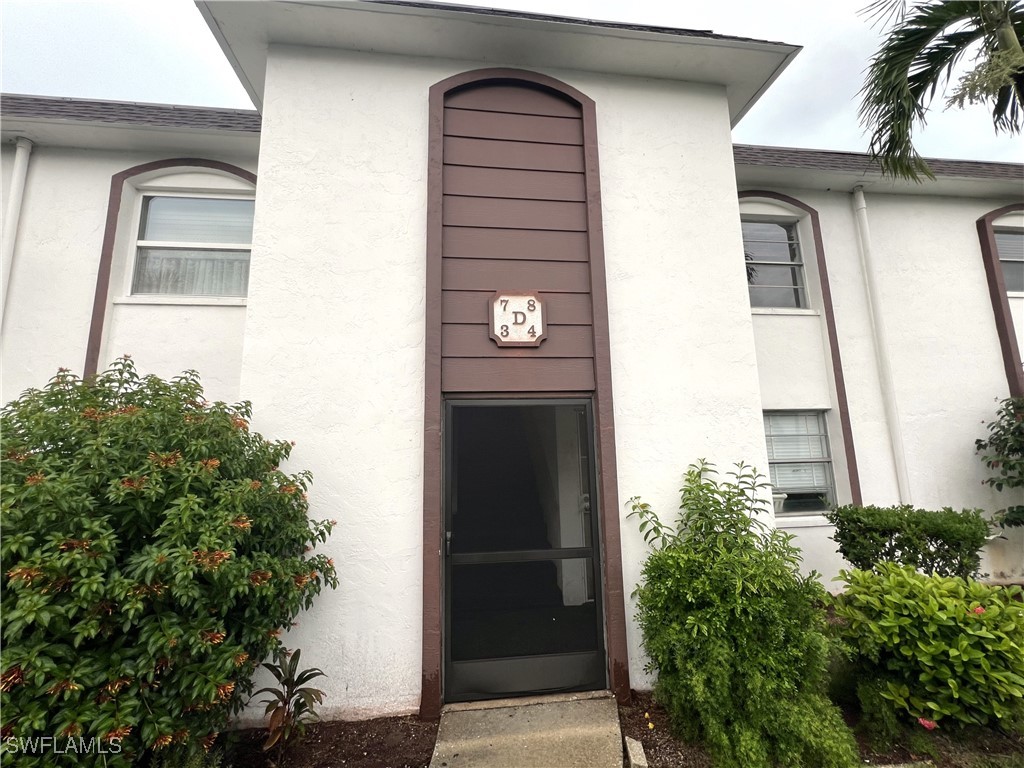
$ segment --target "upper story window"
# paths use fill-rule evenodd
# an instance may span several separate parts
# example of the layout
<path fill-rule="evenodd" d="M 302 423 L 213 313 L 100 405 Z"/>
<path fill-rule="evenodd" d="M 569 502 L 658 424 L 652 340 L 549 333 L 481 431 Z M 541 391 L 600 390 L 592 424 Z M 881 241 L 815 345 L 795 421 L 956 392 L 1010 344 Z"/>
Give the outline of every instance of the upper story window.
<path fill-rule="evenodd" d="M 744 254 L 751 307 L 808 308 L 808 302 L 803 260 L 797 232 L 797 224 L 743 218 L 742 223 Z"/>
<path fill-rule="evenodd" d="M 997 228 L 994 232 L 996 246 L 1007 292 L 1019 292 L 1024 293 L 1024 229 L 1010 228 Z"/>
<path fill-rule="evenodd" d="M 254 201 L 249 199 L 163 195 L 144 195 L 131 286 L 132 295 L 155 295 L 227 297 L 244 297 L 247 293 L 254 210 Z"/>
<path fill-rule="evenodd" d="M 835 505 L 835 487 L 824 411 L 769 411 L 763 413 L 771 482 L 777 491 L 787 494 L 782 507 L 782 513 L 797 513 L 820 512 Z"/>

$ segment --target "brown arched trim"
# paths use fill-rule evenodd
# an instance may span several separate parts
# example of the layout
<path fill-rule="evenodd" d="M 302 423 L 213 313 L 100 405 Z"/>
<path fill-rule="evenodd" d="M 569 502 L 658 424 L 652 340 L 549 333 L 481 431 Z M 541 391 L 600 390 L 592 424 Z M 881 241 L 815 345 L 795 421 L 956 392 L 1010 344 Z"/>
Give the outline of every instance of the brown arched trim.
<path fill-rule="evenodd" d="M 458 74 L 434 84 L 429 91 L 429 116 L 425 368 L 423 561 L 423 620 L 421 718 L 438 718 L 443 694 L 441 675 L 443 659 L 442 636 L 443 591 L 442 586 L 442 427 L 443 401 L 441 375 L 442 279 L 443 130 L 445 95 L 481 83 L 517 83 L 548 91 L 579 105 L 582 113 L 584 163 L 587 198 L 588 239 L 593 317 L 595 389 L 593 393 L 599 463 L 603 582 L 609 681 L 620 702 L 628 701 L 630 693 L 625 604 L 622 575 L 612 402 L 610 351 L 595 104 L 589 97 L 565 83 L 542 74 L 516 69 L 488 68 Z"/>
<path fill-rule="evenodd" d="M 821 293 L 830 351 L 836 395 L 851 490 L 852 503 L 858 505 L 862 504 L 862 496 L 855 447 L 852 432 L 850 412 L 836 325 L 819 216 L 817 210 L 797 199 L 779 192 L 760 190 L 740 191 L 739 199 L 761 198 L 779 201 L 803 211 L 808 214 L 812 228 Z"/>
<path fill-rule="evenodd" d="M 221 171 L 235 176 L 255 185 L 257 177 L 251 172 L 234 165 L 220 161 L 192 158 L 176 158 L 141 164 L 112 175 L 106 219 L 99 266 L 83 376 L 94 376 L 97 372 L 104 324 L 109 294 L 109 287 L 117 225 L 121 207 L 125 182 L 129 179 L 146 173 L 173 168 L 204 168 Z"/>
<path fill-rule="evenodd" d="M 1024 210 L 1024 203 L 1014 203 L 989 212 L 977 220 L 977 227 L 994 317 L 1010 393 L 1011 397 L 1024 397 L 1024 366 L 1016 336 L 1002 270 L 995 240 L 994 223 L 997 219 L 1009 213 Z"/>

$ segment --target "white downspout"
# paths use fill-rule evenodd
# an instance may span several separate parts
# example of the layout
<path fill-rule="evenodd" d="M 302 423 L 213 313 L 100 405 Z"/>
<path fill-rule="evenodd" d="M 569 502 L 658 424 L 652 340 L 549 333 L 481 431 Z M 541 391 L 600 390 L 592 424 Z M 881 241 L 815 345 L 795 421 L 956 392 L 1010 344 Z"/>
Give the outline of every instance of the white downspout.
<path fill-rule="evenodd" d="M 913 504 L 912 500 L 903 439 L 884 321 L 878 303 L 878 291 L 876 273 L 872 261 L 872 251 L 865 197 L 861 185 L 853 188 L 853 205 L 856 224 L 859 237 L 861 262 L 865 281 L 866 297 L 869 309 L 881 391 L 894 461 L 901 504 Z"/>
<path fill-rule="evenodd" d="M 19 136 L 16 140 L 16 149 L 8 198 L 4 216 L 2 236 L 0 240 L 0 258 L 2 258 L 2 292 L 0 292 L 0 328 L 2 328 L 8 303 L 10 280 L 13 264 L 14 253 L 19 227 L 21 210 L 28 171 L 29 159 L 33 146 L 29 139 Z"/>

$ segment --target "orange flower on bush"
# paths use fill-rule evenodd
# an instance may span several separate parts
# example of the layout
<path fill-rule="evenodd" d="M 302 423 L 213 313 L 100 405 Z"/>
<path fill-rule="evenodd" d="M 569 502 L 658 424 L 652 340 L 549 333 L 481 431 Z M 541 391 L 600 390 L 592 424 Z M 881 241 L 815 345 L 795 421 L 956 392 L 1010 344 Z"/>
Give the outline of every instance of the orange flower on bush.
<path fill-rule="evenodd" d="M 61 680 L 51 686 L 47 691 L 48 694 L 53 695 L 57 695 L 65 691 L 70 691 L 81 690 L 81 686 L 69 680 Z"/>
<path fill-rule="evenodd" d="M 249 658 L 249 654 L 245 652 L 234 654 L 233 661 L 236 667 L 242 666 Z"/>
<path fill-rule="evenodd" d="M 270 580 L 272 576 L 271 572 L 263 570 L 250 572 L 249 579 L 250 583 L 254 586 L 259 586 Z"/>
<path fill-rule="evenodd" d="M 215 469 L 220 466 L 220 460 L 216 458 L 210 458 L 199 461 L 205 471 L 211 472 Z"/>
<path fill-rule="evenodd" d="M 217 740 L 219 733 L 217 732 L 213 732 L 202 739 L 201 743 L 205 751 L 209 751 Z"/>
<path fill-rule="evenodd" d="M 153 742 L 152 746 L 154 750 L 159 750 L 169 746 L 172 742 L 172 735 L 168 734 L 157 736 L 157 739 Z"/>
<path fill-rule="evenodd" d="M 37 485 L 45 481 L 45 476 L 41 473 L 35 473 L 28 476 L 25 481 L 25 484 L 30 485 Z"/>
<path fill-rule="evenodd" d="M 201 635 L 204 641 L 214 645 L 220 644 L 226 637 L 225 633 L 217 631 L 203 631 Z"/>
<path fill-rule="evenodd" d="M 30 584 L 37 578 L 43 575 L 43 571 L 40 568 L 19 566 L 8 571 L 7 574 L 12 581 L 23 581 Z"/>
<path fill-rule="evenodd" d="M 17 685 L 21 685 L 24 681 L 24 675 L 20 665 L 14 665 L 0 676 L 0 691 L 8 692 Z"/>
<path fill-rule="evenodd" d="M 176 450 L 172 452 L 163 454 L 152 452 L 148 453 L 148 460 L 153 463 L 161 467 L 167 467 L 174 466 L 181 458 L 181 452 Z"/>
<path fill-rule="evenodd" d="M 102 738 L 106 741 L 122 740 L 130 734 L 132 730 L 132 726 L 121 726 L 106 733 Z"/>
<path fill-rule="evenodd" d="M 233 520 L 230 524 L 233 527 L 240 530 L 247 530 L 251 528 L 251 520 L 245 515 L 241 515 Z"/>
<path fill-rule="evenodd" d="M 231 557 L 231 553 L 223 550 L 194 550 L 192 554 L 194 561 L 198 563 L 206 570 L 216 570 L 220 565 Z"/>
<path fill-rule="evenodd" d="M 235 686 L 235 682 L 229 682 L 217 686 L 217 696 L 220 701 L 225 701 L 230 698 L 234 690 Z"/>

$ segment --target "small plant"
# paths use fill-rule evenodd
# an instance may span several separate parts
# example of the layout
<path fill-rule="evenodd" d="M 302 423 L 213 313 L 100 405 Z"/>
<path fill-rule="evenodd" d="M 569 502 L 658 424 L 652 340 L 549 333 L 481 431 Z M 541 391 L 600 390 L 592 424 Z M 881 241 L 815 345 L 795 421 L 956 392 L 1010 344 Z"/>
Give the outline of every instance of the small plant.
<path fill-rule="evenodd" d="M 1024 489 L 1024 397 L 1003 399 L 997 414 L 997 419 L 987 425 L 989 432 L 988 438 L 976 440 L 976 451 L 981 454 L 981 460 L 994 474 L 984 482 L 999 491 L 1006 489 Z M 1024 527 L 1024 504 L 1018 503 L 999 511 L 997 519 L 1003 527 Z M 1024 497 L 1024 490 L 1015 493 L 1016 500 Z"/>
<path fill-rule="evenodd" d="M 757 515 L 768 512 L 763 478 L 742 464 L 725 480 L 716 480 L 713 466 L 701 461 L 686 470 L 678 528 L 662 522 L 649 505 L 634 497 L 629 503 L 647 543 L 654 547 L 644 565 L 642 583 L 634 590 L 644 645 L 650 660 L 647 669 L 657 673 L 656 696 L 669 713 L 673 730 L 686 739 L 704 741 L 722 768 L 767 768 L 778 765 L 813 768 L 846 768 L 857 763 L 853 736 L 825 695 L 829 650 L 822 604 L 826 593 L 815 577 L 798 573 L 799 555 L 789 536 L 757 521 Z"/>
<path fill-rule="evenodd" d="M 836 528 L 833 536 L 843 557 L 857 569 L 869 570 L 884 562 L 894 562 L 928 573 L 966 578 L 976 576 L 980 569 L 980 553 L 991 528 L 980 510 L 955 511 L 949 508 L 938 511 L 915 509 L 909 505 L 886 507 L 848 505 L 835 508 L 824 515 Z"/>
<path fill-rule="evenodd" d="M 277 745 L 279 761 L 285 747 L 294 735 L 303 735 L 307 723 L 319 719 L 315 707 L 323 702 L 324 691 L 305 686 L 311 681 L 325 674 L 318 668 L 299 669 L 300 649 L 291 653 L 286 649 L 277 653 L 277 663 L 263 663 L 264 667 L 275 677 L 279 684 L 279 688 L 267 687 L 258 690 L 255 695 L 268 694 L 270 698 L 259 703 L 266 704 L 265 715 L 269 716 L 267 739 L 262 750 L 267 751 Z"/>
<path fill-rule="evenodd" d="M 889 709 L 905 721 L 929 728 L 954 722 L 971 725 L 990 725 L 1013 731 L 1024 725 L 1024 606 L 1021 588 L 991 586 L 969 579 L 922 574 L 909 567 L 883 562 L 873 571 L 842 572 L 839 578 L 847 584 L 846 591 L 835 599 L 835 613 L 842 621 L 836 629 L 850 650 L 861 680 L 860 697 L 865 713 L 891 735 L 895 728 Z"/>

